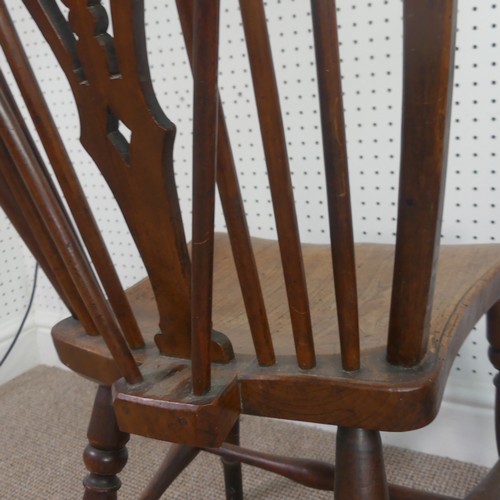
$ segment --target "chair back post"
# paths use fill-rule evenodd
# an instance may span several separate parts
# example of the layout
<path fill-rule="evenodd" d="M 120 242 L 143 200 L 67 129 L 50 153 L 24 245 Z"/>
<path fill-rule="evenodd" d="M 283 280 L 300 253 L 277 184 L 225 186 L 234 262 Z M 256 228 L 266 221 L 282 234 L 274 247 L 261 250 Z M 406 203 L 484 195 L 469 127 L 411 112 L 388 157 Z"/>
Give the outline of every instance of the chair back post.
<path fill-rule="evenodd" d="M 417 364 L 426 352 L 432 301 L 438 256 L 446 170 L 454 60 L 457 0 L 404 0 L 404 52 L 403 59 L 404 71 L 401 163 L 396 248 L 387 351 L 387 359 L 392 364 L 410 366 Z"/>
<path fill-rule="evenodd" d="M 3 140 L 0 144 L 0 178 L 2 182 L 1 190 L 5 193 L 2 197 L 2 206 L 30 249 L 39 261 L 70 311 L 79 319 L 89 335 L 97 335 L 97 329 L 84 304 L 70 276 L 66 271 L 64 263 L 41 216 L 26 187 L 14 160 Z M 2 72 L 0 70 L 0 91 L 6 110 L 14 123 L 19 126 L 19 132 L 28 145 L 31 152 L 36 160 L 36 166 L 52 191 L 58 204 L 62 206 L 47 173 L 46 168 L 37 150 L 34 142 L 24 122 L 20 111 Z"/>

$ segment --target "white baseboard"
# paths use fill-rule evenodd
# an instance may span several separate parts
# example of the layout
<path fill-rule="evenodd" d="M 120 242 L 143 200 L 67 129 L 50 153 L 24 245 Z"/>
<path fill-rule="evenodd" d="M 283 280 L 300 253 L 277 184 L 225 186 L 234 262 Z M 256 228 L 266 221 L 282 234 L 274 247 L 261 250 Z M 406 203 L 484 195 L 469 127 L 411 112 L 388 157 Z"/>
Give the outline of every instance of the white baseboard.
<path fill-rule="evenodd" d="M 16 377 L 40 364 L 39 351 L 37 341 L 38 328 L 32 323 L 26 323 L 22 333 L 18 339 L 15 345 L 3 364 L 0 369 L 0 385 Z M 21 319 L 17 319 L 0 325 L 0 358 L 3 358 L 5 354 L 11 345 L 20 323 Z"/>
<path fill-rule="evenodd" d="M 0 385 L 39 365 L 56 366 L 54 367 L 65 368 L 59 359 L 51 338 L 50 332 L 53 325 L 61 319 L 60 315 L 56 315 L 49 313 L 41 314 L 37 311 L 34 315 L 29 317 L 17 342 L 4 364 L 0 369 Z M 0 327 L 0 358 L 4 355 L 10 346 L 19 326 L 21 319 L 17 318 L 8 322 L 4 322 Z"/>
<path fill-rule="evenodd" d="M 40 364 L 67 369 L 67 367 L 60 361 L 51 337 L 51 330 L 54 325 L 63 318 L 58 315 L 47 313 L 42 313 L 44 314 L 37 313 L 38 332 L 37 339 L 39 352 Z"/>
<path fill-rule="evenodd" d="M 438 416 L 435 421 L 425 428 L 405 433 L 383 433 L 382 437 L 384 444 L 388 444 L 417 451 L 450 458 L 480 465 L 490 467 L 497 461 L 498 457 L 496 446 L 494 424 L 494 412 L 493 408 L 476 407 L 462 404 L 458 404 L 444 400 Z"/>

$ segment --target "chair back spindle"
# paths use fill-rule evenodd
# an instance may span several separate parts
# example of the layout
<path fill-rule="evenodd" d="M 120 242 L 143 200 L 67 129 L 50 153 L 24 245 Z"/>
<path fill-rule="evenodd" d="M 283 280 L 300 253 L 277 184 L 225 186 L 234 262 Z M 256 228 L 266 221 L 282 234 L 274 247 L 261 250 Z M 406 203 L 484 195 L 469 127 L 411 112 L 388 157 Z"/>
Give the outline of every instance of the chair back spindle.
<path fill-rule="evenodd" d="M 78 317 L 86 331 L 90 335 L 97 335 L 96 327 L 87 312 L 76 289 L 69 276 L 64 270 L 64 265 L 57 252 L 49 235 L 46 230 L 35 206 L 29 196 L 23 184 L 16 171 L 16 167 L 3 142 L 0 145 L 0 189 L 2 196 L 1 205 L 26 244 L 46 273 L 49 279 L 74 317 Z"/>
<path fill-rule="evenodd" d="M 235 165 L 221 101 L 219 97 L 217 144 L 217 166 L 216 179 L 236 267 L 257 358 L 259 365 L 268 366 L 275 363 L 275 355 L 260 282 L 252 246 Z M 177 7 L 187 53 L 192 65 L 192 57 L 194 0 L 176 0 Z"/>
<path fill-rule="evenodd" d="M 125 379 L 132 384 L 140 382 L 143 378 L 130 351 L 115 322 L 114 318 L 104 299 L 88 262 L 61 206 L 44 174 L 38 165 L 37 155 L 33 153 L 31 142 L 27 140 L 13 110 L 4 93 L 0 91 L 0 137 L 7 150 L 32 201 L 37 208 L 43 223 L 51 237 L 68 273 L 78 292 L 98 331 L 103 337 Z"/>
<path fill-rule="evenodd" d="M 79 318 L 90 336 L 98 334 L 94 323 L 87 311 L 75 286 L 70 277 L 65 271 L 65 266 L 46 228 L 33 200 L 32 200 L 13 159 L 3 141 L 0 147 L 0 153 L 2 160 L 0 167 L 0 177 L 2 181 L 2 191 L 6 193 L 2 200 L 2 206 L 8 214 L 30 249 L 38 259 L 54 285 L 59 291 L 69 310 Z M 47 172 L 42 160 L 37 152 L 32 139 L 24 123 L 20 112 L 4 77 L 0 71 L 0 91 L 12 114 L 32 152 L 43 177 L 49 182 Z M 61 201 L 56 197 L 57 202 Z M 53 187 L 50 182 L 49 187 Z"/>
<path fill-rule="evenodd" d="M 297 222 L 289 164 L 277 85 L 273 67 L 272 56 L 264 9 L 263 0 L 241 0 L 240 5 L 257 107 L 273 205 L 290 313 L 296 353 L 299 366 L 304 369 L 313 368 L 316 364 L 309 303 Z"/>
<path fill-rule="evenodd" d="M 344 123 L 342 91 L 335 2 L 328 0 L 312 0 L 311 4 L 321 116 L 327 195 L 329 211 L 330 237 L 340 342 L 343 369 L 348 371 L 360 369 L 360 351 L 358 309 L 353 230 L 350 197 L 345 129 Z"/>
<path fill-rule="evenodd" d="M 52 165 L 71 212 L 88 250 L 100 279 L 111 303 L 122 330 L 131 348 L 138 348 L 145 345 L 136 321 L 122 288 L 117 274 L 98 227 L 65 148 L 45 101 L 13 25 L 3 0 L 0 0 L 0 43 L 5 49 L 6 56 L 45 150 Z"/>
<path fill-rule="evenodd" d="M 15 168 L 3 143 L 0 147 L 0 205 L 15 228 L 35 258 L 46 274 L 48 279 L 59 295 L 72 316 L 76 316 L 65 291 L 61 287 L 54 274 L 53 270 L 44 254 L 41 250 L 37 239 L 31 226 L 35 224 L 35 218 L 31 218 L 31 224 L 27 224 L 27 219 L 24 218 L 18 199 L 14 197 L 13 192 L 9 185 L 3 173 L 2 164 L 11 171 Z"/>
<path fill-rule="evenodd" d="M 195 1 L 194 14 L 193 53 L 194 100 L 193 109 L 193 190 L 192 247 L 191 302 L 191 331 L 193 386 L 193 394 L 200 395 L 210 390 L 210 352 L 213 272 L 215 190 L 217 155 L 217 140 L 218 92 L 217 88 L 219 1 L 206 0 Z"/>

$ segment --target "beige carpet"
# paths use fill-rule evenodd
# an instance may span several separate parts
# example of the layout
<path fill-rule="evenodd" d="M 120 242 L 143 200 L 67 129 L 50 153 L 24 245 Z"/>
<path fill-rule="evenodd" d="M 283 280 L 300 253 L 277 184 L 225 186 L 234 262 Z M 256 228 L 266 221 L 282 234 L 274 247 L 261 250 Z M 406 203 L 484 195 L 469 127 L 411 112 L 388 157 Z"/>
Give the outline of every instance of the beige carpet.
<path fill-rule="evenodd" d="M 85 473 L 80 454 L 86 445 L 85 432 L 94 395 L 94 385 L 73 374 L 55 368 L 39 367 L 0 387 L 0 498 L 9 500 L 22 499 L 51 499 L 64 500 L 81 498 L 82 489 L 81 480 Z M 460 498 L 486 474 L 485 468 L 438 457 L 410 452 L 406 450 L 387 447 L 385 456 L 389 481 Z M 334 439 L 331 433 L 273 420 L 245 417 L 242 422 L 242 442 L 257 449 L 333 461 Z M 218 458 L 201 453 L 177 480 L 163 497 L 170 499 L 224 499 L 222 471 Z M 123 483 L 120 499 L 136 499 L 161 460 L 168 445 L 132 436 L 129 446 L 129 461 L 121 476 Z M 311 490 L 269 473 L 244 466 L 244 490 L 246 499 L 312 499 L 333 498 L 331 493 Z"/>

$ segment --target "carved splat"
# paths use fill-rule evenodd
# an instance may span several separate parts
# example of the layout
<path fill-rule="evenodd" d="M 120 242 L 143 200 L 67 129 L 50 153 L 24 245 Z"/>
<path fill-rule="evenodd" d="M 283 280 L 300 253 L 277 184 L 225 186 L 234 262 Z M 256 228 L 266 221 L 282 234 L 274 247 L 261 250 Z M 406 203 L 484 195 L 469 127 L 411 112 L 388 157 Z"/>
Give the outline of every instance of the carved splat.
<path fill-rule="evenodd" d="M 99 0 L 63 0 L 69 10 L 68 20 L 65 20 L 54 0 L 23 0 L 52 48 L 70 83 L 78 108 L 81 125 L 81 143 L 94 160 L 113 192 L 144 261 L 159 309 L 159 333 L 155 338 L 161 353 L 183 357 L 190 357 L 190 264 L 175 184 L 172 157 L 175 134 L 175 126 L 160 109 L 153 91 L 148 67 L 144 26 L 144 8 L 142 0 L 111 0 L 111 9 L 114 37 L 107 33 L 109 22 L 107 13 Z M 217 360 L 228 360 L 227 340 L 213 341 L 212 352 Z M 120 131 L 120 124 L 130 130 L 130 142 Z"/>

